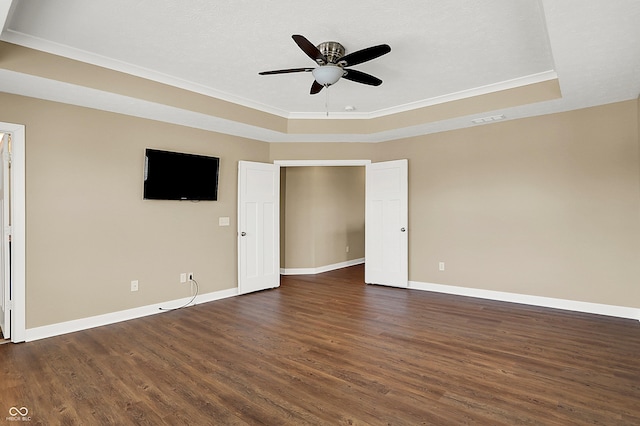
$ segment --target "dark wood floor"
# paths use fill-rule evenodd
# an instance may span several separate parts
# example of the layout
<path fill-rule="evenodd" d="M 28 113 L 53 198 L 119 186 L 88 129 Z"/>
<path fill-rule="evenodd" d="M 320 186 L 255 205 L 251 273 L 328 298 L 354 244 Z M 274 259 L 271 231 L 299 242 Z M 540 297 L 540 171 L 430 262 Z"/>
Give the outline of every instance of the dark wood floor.
<path fill-rule="evenodd" d="M 4 421 L 11 407 L 27 407 L 32 424 L 269 425 L 332 425 L 561 424 L 640 425 L 640 322 L 417 291 L 363 285 L 363 268 L 359 266 L 314 276 L 283 277 L 281 288 L 209 303 L 114 325 L 24 344 L 0 346 L 0 424 Z"/>

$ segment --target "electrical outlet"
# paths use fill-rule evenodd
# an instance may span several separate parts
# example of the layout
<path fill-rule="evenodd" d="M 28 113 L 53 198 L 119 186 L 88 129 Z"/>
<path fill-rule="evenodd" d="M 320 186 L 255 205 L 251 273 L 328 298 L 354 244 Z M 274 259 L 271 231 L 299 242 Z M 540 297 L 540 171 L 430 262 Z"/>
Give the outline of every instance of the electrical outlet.
<path fill-rule="evenodd" d="M 345 249 L 346 253 L 349 253 L 350 249 L 348 245 L 347 245 Z"/>
<path fill-rule="evenodd" d="M 139 285 L 138 280 L 132 280 L 131 283 L 131 292 L 135 292 L 138 291 L 138 287 Z"/>
<path fill-rule="evenodd" d="M 439 271 L 445 271 L 445 262 L 439 262 Z"/>
<path fill-rule="evenodd" d="M 190 271 L 187 275 L 188 282 L 189 281 L 193 281 L 194 274 L 191 272 Z"/>

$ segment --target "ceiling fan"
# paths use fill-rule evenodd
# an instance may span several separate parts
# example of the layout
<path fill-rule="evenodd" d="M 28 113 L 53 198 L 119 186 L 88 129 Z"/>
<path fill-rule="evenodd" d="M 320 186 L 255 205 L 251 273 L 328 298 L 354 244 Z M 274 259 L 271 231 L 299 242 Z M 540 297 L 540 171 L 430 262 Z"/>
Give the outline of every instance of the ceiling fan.
<path fill-rule="evenodd" d="M 318 94 L 323 88 L 334 84 L 341 78 L 364 84 L 375 86 L 382 84 L 382 80 L 363 72 L 347 68 L 374 59 L 390 52 L 391 48 L 386 44 L 377 45 L 345 55 L 345 49 L 340 43 L 332 41 L 324 42 L 315 46 L 302 35 L 293 35 L 292 38 L 304 53 L 316 62 L 319 66 L 315 68 L 297 68 L 259 72 L 259 75 L 267 75 L 302 72 L 312 72 L 314 80 L 309 94 Z"/>

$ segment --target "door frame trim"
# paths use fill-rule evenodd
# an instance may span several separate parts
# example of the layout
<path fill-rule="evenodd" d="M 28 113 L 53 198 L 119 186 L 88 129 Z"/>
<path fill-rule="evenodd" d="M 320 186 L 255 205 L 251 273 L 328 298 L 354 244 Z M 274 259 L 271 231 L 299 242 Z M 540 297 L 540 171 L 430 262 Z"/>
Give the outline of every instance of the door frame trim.
<path fill-rule="evenodd" d="M 274 160 L 273 164 L 279 165 L 282 167 L 303 167 L 326 166 L 365 166 L 373 162 L 370 160 L 361 159 L 359 160 Z"/>
<path fill-rule="evenodd" d="M 15 343 L 25 341 L 26 333 L 26 213 L 25 142 L 25 126 L 12 123 L 0 122 L 0 129 L 11 133 L 12 137 L 11 166 L 11 198 L 12 236 L 11 248 L 12 288 L 11 333 L 10 340 Z"/>
<path fill-rule="evenodd" d="M 281 167 L 320 167 L 343 166 L 358 166 L 365 167 L 365 177 L 366 175 L 366 167 L 372 163 L 372 160 L 366 159 L 356 159 L 352 160 L 274 160 L 273 163 Z M 366 256 L 360 263 L 366 264 Z M 365 200 L 365 206 L 366 204 L 366 198 Z M 365 222 L 365 228 L 366 226 L 366 220 Z"/>

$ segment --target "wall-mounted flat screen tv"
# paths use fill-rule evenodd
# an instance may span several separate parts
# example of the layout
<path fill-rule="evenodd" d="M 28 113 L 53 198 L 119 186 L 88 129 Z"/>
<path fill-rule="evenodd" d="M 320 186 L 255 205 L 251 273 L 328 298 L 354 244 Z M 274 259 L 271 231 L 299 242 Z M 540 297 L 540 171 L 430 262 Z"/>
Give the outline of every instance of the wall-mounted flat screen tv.
<path fill-rule="evenodd" d="M 151 200 L 189 200 L 198 201 L 217 200 L 219 168 L 219 158 L 215 157 L 150 149 L 146 149 L 145 154 L 144 177 L 144 199 Z"/>

